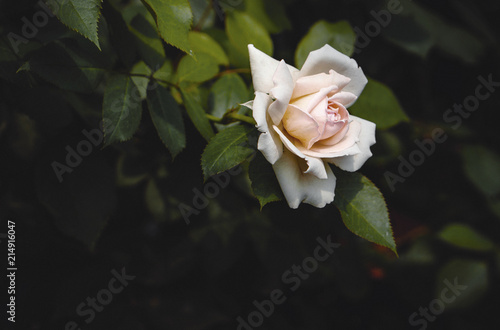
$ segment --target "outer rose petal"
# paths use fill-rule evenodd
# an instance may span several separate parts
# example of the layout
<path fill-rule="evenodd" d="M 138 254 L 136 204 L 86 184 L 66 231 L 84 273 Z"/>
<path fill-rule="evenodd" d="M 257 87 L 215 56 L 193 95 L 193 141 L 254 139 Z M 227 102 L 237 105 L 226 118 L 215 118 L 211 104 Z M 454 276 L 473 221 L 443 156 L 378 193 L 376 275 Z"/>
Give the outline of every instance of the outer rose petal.
<path fill-rule="evenodd" d="M 334 164 L 343 170 L 353 172 L 359 170 L 361 167 L 372 155 L 369 147 L 376 143 L 375 136 L 375 131 L 376 125 L 369 121 L 350 115 L 354 122 L 358 122 L 361 126 L 361 131 L 359 137 L 359 141 L 357 144 L 361 152 L 357 154 L 353 155 L 336 158 L 333 158 L 326 160 Z"/>
<path fill-rule="evenodd" d="M 296 79 L 306 76 L 329 72 L 332 69 L 338 73 L 351 79 L 350 83 L 345 88 L 344 86 L 343 91 L 351 93 L 358 97 L 366 85 L 367 80 L 361 68 L 359 68 L 356 61 L 341 53 L 328 45 L 326 45 L 315 51 L 311 51 L 299 73 L 294 74 Z M 347 107 L 354 103 L 354 101 L 344 105 Z"/>
<path fill-rule="evenodd" d="M 286 111 L 291 98 L 294 87 L 294 82 L 291 74 L 285 62 L 282 60 L 279 64 L 273 76 L 273 80 L 274 86 L 270 91 L 271 96 L 275 98 L 275 101 L 269 106 L 268 112 L 272 120 L 275 125 L 279 125 Z"/>
<path fill-rule="evenodd" d="M 283 145 L 277 133 L 273 129 L 269 130 L 267 110 L 272 101 L 270 96 L 261 92 L 255 92 L 256 97 L 253 102 L 253 116 L 257 123 L 257 127 L 262 133 L 259 137 L 257 149 L 260 150 L 268 161 L 273 164 L 281 157 L 283 150 Z"/>
<path fill-rule="evenodd" d="M 327 179 L 319 179 L 313 175 L 303 173 L 300 163 L 305 161 L 293 154 L 285 149 L 282 156 L 273 166 L 273 167 L 279 183 L 290 208 L 296 209 L 302 202 L 310 204 L 316 207 L 321 208 L 333 201 L 336 182 L 336 178 L 328 165 L 326 167 Z"/>
<path fill-rule="evenodd" d="M 326 167 L 328 167 L 320 158 L 310 157 L 302 153 L 290 140 L 277 126 L 273 126 L 274 130 L 278 133 L 281 140 L 287 149 L 294 154 L 300 158 L 306 160 L 307 167 L 308 168 L 304 167 L 304 173 L 311 174 L 320 179 L 325 179 L 328 177 Z"/>
<path fill-rule="evenodd" d="M 250 61 L 251 71 L 254 89 L 256 91 L 267 93 L 274 87 L 273 76 L 280 62 L 278 61 L 259 50 L 255 48 L 251 43 L 248 46 Z M 287 65 L 288 69 L 293 73 L 298 72 L 298 70 L 291 66 Z"/>

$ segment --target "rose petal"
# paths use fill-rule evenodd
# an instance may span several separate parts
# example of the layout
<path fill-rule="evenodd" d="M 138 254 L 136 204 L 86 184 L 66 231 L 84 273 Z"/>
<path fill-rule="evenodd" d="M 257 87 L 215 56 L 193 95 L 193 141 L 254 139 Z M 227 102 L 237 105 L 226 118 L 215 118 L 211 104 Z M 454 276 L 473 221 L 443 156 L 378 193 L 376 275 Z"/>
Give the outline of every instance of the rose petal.
<path fill-rule="evenodd" d="M 329 160 L 337 157 L 342 157 L 346 156 L 355 155 L 361 152 L 361 151 L 359 147 L 356 143 L 351 146 L 347 148 L 340 151 L 324 152 L 319 152 L 317 151 L 321 149 L 316 147 L 315 151 L 306 149 L 301 146 L 297 148 L 303 153 L 303 154 L 309 157 L 314 157 L 323 159 L 328 161 L 331 163 Z"/>
<path fill-rule="evenodd" d="M 326 139 L 321 140 L 320 143 L 321 145 L 330 146 L 334 145 L 338 143 L 344 138 L 347 133 L 349 129 L 349 126 L 346 122 L 345 124 L 341 129 L 341 130 L 334 135 Z"/>
<path fill-rule="evenodd" d="M 359 96 L 367 82 L 367 80 L 361 68 L 359 68 L 355 60 L 350 58 L 328 45 L 326 45 L 321 48 L 309 54 L 303 66 L 299 72 L 294 74 L 294 78 L 297 80 L 306 76 L 329 72 L 333 69 L 336 72 L 351 79 L 350 83 L 342 89 L 343 91 L 352 93 L 356 96 Z M 351 102 L 345 105 L 346 107 L 350 106 L 353 102 Z"/>
<path fill-rule="evenodd" d="M 357 96 L 349 92 L 343 91 L 336 93 L 328 100 L 335 102 L 337 102 L 345 106 L 348 104 L 352 104 L 357 100 Z"/>
<path fill-rule="evenodd" d="M 324 129 L 320 138 L 320 140 L 323 139 L 328 139 L 335 136 L 337 134 L 344 129 L 347 125 L 347 121 L 338 121 L 334 122 L 330 121 L 325 124 Z M 340 136 L 339 139 L 340 141 Z"/>
<path fill-rule="evenodd" d="M 282 156 L 283 150 L 283 145 L 278 135 L 272 131 L 268 131 L 270 132 L 260 134 L 257 147 L 262 153 L 266 159 L 269 163 L 273 164 Z"/>
<path fill-rule="evenodd" d="M 308 150 L 299 145 L 297 147 L 304 155 L 312 157 L 323 158 L 327 158 L 340 157 L 357 154 L 361 152 L 361 151 L 357 143 L 359 141 L 359 137 L 361 129 L 361 124 L 356 121 L 352 121 L 349 125 L 349 129 L 347 133 L 341 141 L 334 145 L 326 145 L 322 144 L 323 141 L 316 143 L 313 147 Z M 328 139 L 324 140 L 327 141 Z"/>
<path fill-rule="evenodd" d="M 339 132 L 347 125 L 348 119 L 349 114 L 343 105 L 336 103 L 330 104 L 331 102 L 325 97 L 310 113 L 311 115 L 319 125 L 321 136 L 317 139 L 312 142 L 314 143 L 319 140 L 328 139 Z M 312 145 L 311 144 L 306 147 L 310 149 Z M 343 137 L 343 136 L 338 138 L 339 142 Z"/>
<path fill-rule="evenodd" d="M 290 138 L 281 131 L 277 126 L 273 126 L 274 129 L 278 134 L 281 140 L 287 149 L 300 158 L 304 159 L 308 166 L 304 171 L 304 173 L 311 174 L 320 179 L 327 179 L 327 171 L 324 163 L 321 159 L 314 157 L 309 157 L 304 154 L 297 148 L 295 144 L 291 142 Z M 297 140 L 292 138 L 294 140 L 300 145 Z"/>
<path fill-rule="evenodd" d="M 254 101 L 253 102 L 253 116 L 257 123 L 257 127 L 262 133 L 259 137 L 257 148 L 260 150 L 268 161 L 273 164 L 281 157 L 283 150 L 283 145 L 277 133 L 273 130 L 269 130 L 267 110 L 272 102 L 272 98 L 267 94 L 260 92 L 256 92 Z"/>
<path fill-rule="evenodd" d="M 272 120 L 275 125 L 279 125 L 287 109 L 293 91 L 294 85 L 293 79 L 291 74 L 285 62 L 282 60 L 278 66 L 273 76 L 273 80 L 274 86 L 270 91 L 271 96 L 275 98 L 275 101 L 269 106 L 268 112 Z"/>
<path fill-rule="evenodd" d="M 298 98 L 310 94 L 315 93 L 319 91 L 324 88 L 334 85 L 338 86 L 338 89 L 341 89 L 349 83 L 350 79 L 331 70 L 328 74 L 324 73 L 320 73 L 315 75 L 300 77 L 295 83 L 294 90 L 293 89 L 292 99 Z"/>
<path fill-rule="evenodd" d="M 269 106 L 272 102 L 272 98 L 265 93 L 261 92 L 255 92 L 255 97 L 253 101 L 252 108 L 252 113 L 255 120 L 257 124 L 257 128 L 262 132 L 268 131 L 267 116 L 267 110 Z"/>
<path fill-rule="evenodd" d="M 339 89 L 334 85 L 325 88 L 322 88 L 318 93 L 312 94 L 293 100 L 291 103 L 299 108 L 305 112 L 309 113 L 322 101 L 327 97 L 327 95 Z"/>
<path fill-rule="evenodd" d="M 333 201 L 336 182 L 336 178 L 328 165 L 325 167 L 327 176 L 326 179 L 319 179 L 313 175 L 303 173 L 300 162 L 304 162 L 304 160 L 296 156 L 286 149 L 282 156 L 273 166 L 275 173 L 284 195 L 288 203 L 290 208 L 296 208 L 303 202 L 314 206 L 320 208 Z"/>
<path fill-rule="evenodd" d="M 351 115 L 350 117 L 354 120 L 351 124 L 355 123 L 359 123 L 361 130 L 359 136 L 359 141 L 357 144 L 360 150 L 360 153 L 353 155 L 344 157 L 334 158 L 328 161 L 334 164 L 343 170 L 353 172 L 359 170 L 361 167 L 372 155 L 370 148 L 376 142 L 375 137 L 375 131 L 376 125 L 369 121 Z"/>
<path fill-rule="evenodd" d="M 273 76 L 279 64 L 279 62 L 256 48 L 250 43 L 248 46 L 250 60 L 250 64 L 254 89 L 254 90 L 266 93 L 269 93 L 274 86 L 273 80 Z M 298 70 L 291 66 L 287 65 L 289 71 L 293 73 L 298 72 Z"/>
<path fill-rule="evenodd" d="M 289 105 L 285 114 L 283 117 L 283 125 L 286 130 L 289 134 L 297 139 L 307 148 L 308 148 L 319 139 L 320 135 L 321 135 L 318 124 L 313 117 L 309 114 L 301 110 L 293 105 Z"/>

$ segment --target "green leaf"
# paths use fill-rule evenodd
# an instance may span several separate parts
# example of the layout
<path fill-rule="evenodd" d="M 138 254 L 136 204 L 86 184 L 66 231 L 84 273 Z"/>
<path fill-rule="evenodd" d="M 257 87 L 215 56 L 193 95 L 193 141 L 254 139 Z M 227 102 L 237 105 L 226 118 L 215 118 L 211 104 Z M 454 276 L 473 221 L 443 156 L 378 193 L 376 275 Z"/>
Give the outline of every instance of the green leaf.
<path fill-rule="evenodd" d="M 216 19 L 216 14 L 215 5 L 210 2 L 214 0 L 189 0 L 193 16 L 193 26 L 200 30 L 204 30 L 214 25 L 215 17 Z"/>
<path fill-rule="evenodd" d="M 465 29 L 461 26 L 448 23 L 446 17 L 437 14 L 426 9 L 417 2 L 410 0 L 400 0 L 401 6 L 404 10 L 398 15 L 393 15 L 390 23 L 383 30 L 383 34 L 387 39 L 403 49 L 409 52 L 425 57 L 434 46 L 442 51 L 467 63 L 475 63 L 480 57 L 485 49 L 485 43 L 470 31 L 470 29 Z"/>
<path fill-rule="evenodd" d="M 466 225 L 462 224 L 455 223 L 447 226 L 438 233 L 438 237 L 442 240 L 457 247 L 479 251 L 489 251 L 494 248 L 494 244 L 487 238 L 473 230 L 472 228 Z"/>
<path fill-rule="evenodd" d="M 147 90 L 150 79 L 146 77 L 138 76 L 131 75 L 131 78 L 134 83 L 137 87 L 141 97 L 141 99 L 145 99 L 147 95 Z M 141 61 L 135 64 L 132 68 L 130 72 L 132 74 L 138 74 L 142 75 L 147 76 L 151 75 L 152 71 L 151 70 L 146 64 L 145 62 Z"/>
<path fill-rule="evenodd" d="M 395 241 L 394 240 L 386 204 L 382 195 L 376 186 L 366 177 L 356 172 L 335 171 L 337 181 L 335 191 L 336 195 L 334 201 L 340 212 L 344 223 L 348 229 L 358 236 L 380 245 L 390 248 L 393 252 L 397 254 Z"/>
<path fill-rule="evenodd" d="M 463 259 L 453 259 L 446 264 L 440 269 L 437 277 L 436 290 L 435 294 L 436 298 L 441 298 L 445 290 L 447 291 L 446 296 L 449 300 L 446 302 L 445 309 L 451 309 L 467 308 L 472 305 L 482 298 L 487 291 L 489 286 L 488 273 L 488 268 L 486 263 L 482 261 Z"/>
<path fill-rule="evenodd" d="M 432 247 L 430 243 L 426 240 L 421 239 L 415 241 L 407 251 L 404 255 L 400 256 L 398 261 L 401 263 L 405 263 L 413 266 L 418 264 L 422 266 L 427 265 L 432 265 L 435 261 L 436 258 L 433 251 L 432 252 Z"/>
<path fill-rule="evenodd" d="M 120 60 L 126 67 L 130 67 L 134 63 L 137 56 L 137 47 L 135 43 L 130 41 L 135 39 L 124 19 L 119 6 L 111 1 L 103 1 L 103 9 L 102 13 L 106 20 L 109 31 L 109 36 L 110 42 Z"/>
<path fill-rule="evenodd" d="M 177 72 L 178 82 L 203 82 L 208 80 L 214 77 L 219 71 L 219 67 L 213 58 L 206 56 L 199 56 L 195 58 L 191 56 L 185 55 L 181 60 L 178 66 Z"/>
<path fill-rule="evenodd" d="M 101 0 L 66 0 L 64 1 L 48 1 L 46 4 L 62 23 L 90 40 L 100 49 L 100 46 L 98 36 L 98 24 L 101 7 Z"/>
<path fill-rule="evenodd" d="M 52 83 L 61 89 L 79 92 L 92 92 L 97 88 L 101 81 L 105 72 L 103 63 L 100 63 L 98 59 L 86 55 L 78 49 L 74 49 L 65 45 L 61 42 L 55 42 L 44 47 L 30 58 L 29 63 L 31 71 L 35 72 L 44 79 Z"/>
<path fill-rule="evenodd" d="M 146 5 L 155 19 L 157 24 L 158 30 L 162 38 L 168 43 L 191 55 L 192 53 L 188 38 L 188 33 L 191 27 L 193 17 L 189 2 L 188 0 L 171 0 L 167 1 L 161 0 L 142 0 Z"/>
<path fill-rule="evenodd" d="M 186 140 L 184 124 L 179 106 L 168 90 L 161 86 L 157 86 L 156 88 L 149 91 L 147 99 L 149 111 L 151 115 L 152 120 L 161 139 L 171 154 L 173 158 L 186 146 Z"/>
<path fill-rule="evenodd" d="M 165 53 L 162 42 L 155 27 L 154 18 L 147 12 L 145 13 L 140 13 L 134 16 L 129 25 L 130 32 L 135 36 L 138 49 L 142 59 L 147 63 L 150 68 L 156 69 L 157 67 L 162 65 L 165 60 Z"/>
<path fill-rule="evenodd" d="M 225 74 L 215 82 L 210 91 L 213 102 L 213 104 L 211 112 L 214 116 L 221 117 L 226 113 L 226 111 L 241 103 L 245 102 L 248 95 L 248 91 L 245 83 L 239 75 L 235 73 Z"/>
<path fill-rule="evenodd" d="M 202 57 L 198 55 L 207 56 L 211 58 L 218 64 L 225 65 L 229 65 L 229 60 L 226 54 L 220 45 L 206 33 L 192 31 L 189 32 L 188 39 L 195 56 L 197 58 Z"/>
<path fill-rule="evenodd" d="M 356 35 L 347 21 L 341 21 L 334 23 L 330 23 L 321 19 L 313 25 L 305 36 L 300 41 L 295 53 L 295 63 L 298 68 L 302 67 L 302 66 L 310 52 L 318 49 L 328 44 L 349 57 L 353 54 L 355 47 Z"/>
<path fill-rule="evenodd" d="M 241 59 L 247 62 L 249 58 L 248 51 L 248 44 L 254 44 L 254 46 L 268 55 L 272 55 L 273 51 L 273 44 L 268 32 L 265 29 L 259 22 L 247 14 L 238 11 L 234 11 L 229 13 L 226 19 L 226 32 L 230 42 L 235 48 L 238 54 L 244 58 Z"/>
<path fill-rule="evenodd" d="M 469 179 L 474 185 L 486 198 L 493 213 L 500 217 L 500 156 L 484 146 L 477 145 L 468 145 L 463 148 L 461 152 L 465 173 Z"/>
<path fill-rule="evenodd" d="M 173 69 L 172 64 L 170 60 L 166 60 L 162 66 L 157 70 L 153 73 L 153 78 L 160 80 L 158 82 L 164 86 L 165 88 L 168 85 L 164 82 L 171 82 L 171 81 L 173 74 Z"/>
<path fill-rule="evenodd" d="M 368 79 L 368 83 L 356 102 L 356 103 L 349 108 L 349 110 L 352 114 L 375 123 L 379 129 L 387 129 L 401 122 L 408 122 L 409 120 L 407 116 L 401 107 L 397 99 L 390 88 L 383 84 L 373 79 Z"/>
<path fill-rule="evenodd" d="M 255 19 L 259 21 L 263 25 L 265 29 L 271 33 L 278 33 L 286 29 L 291 29 L 291 23 L 287 16 L 284 5 L 278 1 L 255 0 L 251 0 L 246 2 L 246 7 L 245 11 Z"/>
<path fill-rule="evenodd" d="M 277 180 L 276 175 L 271 165 L 259 151 L 250 163 L 249 170 L 249 176 L 251 183 L 252 191 L 254 195 L 259 201 L 261 209 L 267 204 L 271 202 L 283 200 L 284 198 L 281 188 Z"/>
<path fill-rule="evenodd" d="M 190 118 L 194 125 L 203 137 L 208 141 L 215 135 L 209 121 L 207 118 L 206 113 L 201 104 L 196 94 L 196 90 L 190 90 L 181 88 L 181 92 L 182 98 L 184 102 L 185 107 Z"/>
<path fill-rule="evenodd" d="M 129 76 L 121 75 L 114 75 L 109 78 L 107 82 L 104 94 L 103 107 L 103 124 L 105 135 L 105 146 L 109 145 L 113 143 L 125 141 L 131 138 L 139 126 L 141 117 L 142 108 L 140 95 L 137 87 Z"/>
<path fill-rule="evenodd" d="M 235 125 L 237 126 L 230 127 L 220 132 L 209 142 L 202 155 L 202 168 L 205 179 L 224 171 L 230 169 L 246 160 L 254 153 L 254 149 L 248 147 L 248 135 L 255 129 L 242 125 Z"/>

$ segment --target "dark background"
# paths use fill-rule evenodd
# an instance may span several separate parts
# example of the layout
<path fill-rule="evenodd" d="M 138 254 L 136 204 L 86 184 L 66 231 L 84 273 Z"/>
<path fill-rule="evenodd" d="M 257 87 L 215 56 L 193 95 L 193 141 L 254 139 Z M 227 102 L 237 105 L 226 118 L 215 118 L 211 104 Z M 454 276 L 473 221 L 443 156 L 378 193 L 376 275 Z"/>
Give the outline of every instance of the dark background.
<path fill-rule="evenodd" d="M 66 146 L 76 146 L 82 139 L 82 129 L 94 128 L 62 94 L 66 93 L 36 77 L 13 74 L 27 58 L 0 64 L 0 233 L 7 232 L 7 219 L 16 222 L 16 329 L 63 329 L 69 320 L 77 322 L 83 329 L 236 329 L 238 315 L 245 319 L 256 309 L 252 302 L 268 299 L 272 290 L 281 289 L 287 298 L 259 328 L 266 329 L 420 329 L 409 324 L 409 316 L 439 297 L 443 266 L 456 258 L 485 266 L 487 277 L 468 274 L 470 290 L 459 306 L 448 306 L 427 329 L 491 329 L 499 325 L 500 219 L 490 208 L 488 200 L 470 180 L 464 167 L 463 149 L 469 145 L 482 146 L 499 153 L 500 136 L 498 127 L 500 92 L 496 91 L 456 130 L 443 120 L 443 113 L 475 91 L 478 75 L 500 81 L 498 20 L 500 5 L 497 1 L 414 1 L 444 22 L 463 29 L 441 37 L 460 44 L 460 31 L 469 31 L 479 42 L 478 55 L 466 58 L 445 45 L 431 47 L 425 59 L 400 47 L 403 41 L 416 43 L 427 36 L 412 19 L 397 18 L 354 57 L 367 75 L 391 87 L 411 121 L 378 133 L 373 158 L 360 170 L 380 188 L 386 199 L 398 248 L 399 257 L 352 234 L 345 227 L 334 204 L 318 210 L 305 204 L 291 211 L 284 202 L 270 203 L 260 212 L 257 200 L 248 193 L 244 174 L 237 177 L 198 215 L 192 216 L 187 226 L 177 210 L 180 202 L 191 206 L 194 188 L 204 189 L 199 159 L 206 143 L 189 123 L 187 147 L 173 162 L 156 134 L 150 119 L 144 116 L 139 130 L 132 140 L 101 149 L 97 147 L 62 185 L 58 183 L 49 165 L 55 159 L 64 159 Z M 318 19 L 334 22 L 343 19 L 362 29 L 373 18 L 369 11 L 384 8 L 382 3 L 370 1 L 289 1 L 282 1 L 293 28 L 274 35 L 275 56 L 292 63 L 296 45 Z M 387 170 L 396 174 L 400 155 L 406 158 L 416 147 L 413 140 L 429 137 L 434 128 L 443 128 L 449 136 L 404 183 L 398 183 L 392 193 L 383 175 Z M 328 237 L 342 245 L 294 292 L 281 279 L 283 273 L 312 254 L 318 237 Z M 135 277 L 89 324 L 75 311 L 78 305 L 108 286 L 113 271 L 123 269 Z M 473 251 L 440 241 L 438 234 L 449 223 L 464 223 L 496 244 L 492 251 Z M 35 1 L 0 1 L 0 37 L 4 36 L 35 8 Z M 86 104 L 98 114 L 103 94 L 85 94 Z M 493 172 L 500 176 L 499 164 L 491 164 Z M 162 209 L 155 213 L 159 204 L 155 197 L 164 200 Z M 6 252 L 6 239 L 1 238 L 0 248 Z M 463 275 L 457 268 L 458 283 Z M 176 51 L 167 46 L 167 55 Z M 249 85 L 251 77 L 242 75 Z M 7 283 L 0 288 L 4 296 Z"/>

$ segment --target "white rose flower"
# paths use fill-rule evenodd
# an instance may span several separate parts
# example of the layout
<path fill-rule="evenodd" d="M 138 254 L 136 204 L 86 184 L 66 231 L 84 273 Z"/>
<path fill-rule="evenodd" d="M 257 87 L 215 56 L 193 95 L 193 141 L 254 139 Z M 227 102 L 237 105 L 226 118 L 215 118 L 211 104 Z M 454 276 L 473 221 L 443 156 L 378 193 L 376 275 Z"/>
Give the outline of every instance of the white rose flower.
<path fill-rule="evenodd" d="M 328 163 L 334 164 L 344 171 L 357 171 L 372 154 L 369 147 L 375 143 L 375 124 L 349 114 L 346 108 L 353 104 L 368 81 L 354 60 L 327 45 L 309 54 L 301 70 L 276 60 L 257 49 L 252 45 L 248 45 L 255 96 L 252 107 L 254 119 L 261 134 L 258 141 L 258 148 L 272 165 L 287 202 L 291 208 L 297 208 L 302 201 L 317 207 L 323 207 L 334 200 L 336 179 Z"/>

